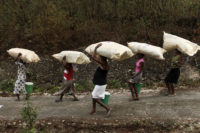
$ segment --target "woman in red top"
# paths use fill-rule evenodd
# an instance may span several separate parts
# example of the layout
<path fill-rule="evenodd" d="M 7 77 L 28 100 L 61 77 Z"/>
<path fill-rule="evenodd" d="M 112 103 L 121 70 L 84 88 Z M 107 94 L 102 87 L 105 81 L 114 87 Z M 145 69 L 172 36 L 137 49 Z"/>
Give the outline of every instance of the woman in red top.
<path fill-rule="evenodd" d="M 74 101 L 78 101 L 78 99 L 75 95 L 73 80 L 73 74 L 74 70 L 72 64 L 70 63 L 66 63 L 66 57 L 63 57 L 63 64 L 65 68 L 64 73 L 63 85 L 62 86 L 58 94 L 60 94 L 60 98 L 55 100 L 57 101 L 55 102 L 62 102 L 62 101 L 64 94 L 70 91 L 73 93 L 71 93 L 74 98 Z"/>

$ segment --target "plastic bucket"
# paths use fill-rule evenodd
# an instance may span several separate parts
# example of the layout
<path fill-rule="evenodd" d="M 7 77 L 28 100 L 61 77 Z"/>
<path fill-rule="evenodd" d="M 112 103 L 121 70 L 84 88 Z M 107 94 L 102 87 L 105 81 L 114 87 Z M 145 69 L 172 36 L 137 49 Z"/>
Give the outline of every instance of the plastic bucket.
<path fill-rule="evenodd" d="M 26 92 L 29 94 L 31 94 L 33 90 L 33 85 L 35 85 L 31 82 L 26 82 L 25 85 Z"/>
<path fill-rule="evenodd" d="M 104 104 L 108 106 L 110 94 L 109 92 L 105 92 L 105 96 L 103 100 L 102 98 L 101 100 Z"/>
<path fill-rule="evenodd" d="M 136 87 L 137 89 L 137 93 L 139 94 L 141 90 L 141 85 L 142 87 L 141 83 L 137 83 Z"/>

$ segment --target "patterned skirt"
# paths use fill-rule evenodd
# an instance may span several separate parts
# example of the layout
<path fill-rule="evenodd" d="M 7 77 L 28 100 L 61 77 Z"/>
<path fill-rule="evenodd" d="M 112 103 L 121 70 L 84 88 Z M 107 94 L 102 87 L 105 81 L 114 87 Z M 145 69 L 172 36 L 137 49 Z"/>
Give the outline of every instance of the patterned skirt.
<path fill-rule="evenodd" d="M 23 92 L 24 94 L 28 94 L 27 93 L 25 89 L 25 87 L 26 79 L 17 79 L 14 87 L 14 92 L 12 93 L 16 94 L 20 94 L 20 92 Z"/>

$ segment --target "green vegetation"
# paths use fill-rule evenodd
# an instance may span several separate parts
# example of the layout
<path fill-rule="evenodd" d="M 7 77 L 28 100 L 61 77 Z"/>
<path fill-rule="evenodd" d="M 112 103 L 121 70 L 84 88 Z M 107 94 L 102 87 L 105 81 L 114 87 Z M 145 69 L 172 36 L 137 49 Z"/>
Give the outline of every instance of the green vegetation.
<path fill-rule="evenodd" d="M 34 86 L 33 91 L 35 93 L 50 93 L 52 94 L 59 91 L 60 87 L 61 86 L 56 86 L 49 84 L 45 84 L 47 85 L 38 85 Z M 85 92 L 92 91 L 94 87 L 93 83 L 89 82 L 86 80 L 81 80 L 81 81 L 74 84 L 75 86 L 75 90 L 78 92 Z M 16 80 L 12 79 L 10 80 L 4 80 L 0 82 L 0 91 L 4 92 L 2 93 L 12 94 L 15 81 Z M 108 83 L 107 89 L 118 89 L 122 88 L 124 89 L 128 89 L 128 85 L 127 82 L 123 82 L 119 80 L 115 79 L 111 80 L 109 80 Z M 142 88 L 155 89 L 158 87 L 165 87 L 165 83 L 163 82 L 154 82 L 149 80 L 147 81 L 143 81 L 142 84 Z M 200 84 L 200 80 L 194 80 L 196 81 L 190 80 L 180 80 L 178 84 L 178 86 L 179 86 L 198 87 Z"/>
<path fill-rule="evenodd" d="M 128 41 L 141 41 L 150 42 L 157 45 L 160 45 L 162 41 L 162 32 L 163 30 L 174 33 L 195 41 L 200 40 L 199 36 L 200 22 L 200 0 L 57 0 L 59 1 L 51 0 L 0 0 L 0 46 L 1 52 L 6 54 L 6 49 L 13 47 L 23 47 L 36 50 L 40 54 L 44 53 L 46 54 L 52 51 L 56 52 L 64 49 L 74 49 L 95 42 L 105 40 L 113 40 L 121 43 L 125 43 Z"/>
<path fill-rule="evenodd" d="M 36 128 L 34 126 L 35 122 L 37 118 L 37 109 L 31 106 L 33 105 L 29 102 L 28 101 L 25 105 L 25 106 L 21 112 L 21 115 L 24 121 L 27 125 L 28 129 L 27 129 L 21 132 L 28 133 L 34 133 L 36 132 Z"/>
<path fill-rule="evenodd" d="M 90 82 L 89 82 L 86 80 L 81 80 L 80 82 L 76 83 L 75 84 L 75 90 L 80 92 L 84 92 L 93 90 L 94 85 Z"/>
<path fill-rule="evenodd" d="M 192 81 L 194 80 L 190 80 L 186 79 L 188 80 L 180 80 L 178 83 L 178 85 L 192 87 L 199 87 L 200 84 L 200 80 L 198 80 Z"/>
<path fill-rule="evenodd" d="M 46 85 L 44 86 L 43 84 L 42 86 L 38 85 L 36 86 L 35 86 L 33 90 L 35 94 L 36 93 L 51 93 L 52 94 L 58 91 L 59 91 L 60 87 L 60 86 Z"/>
<path fill-rule="evenodd" d="M 119 89 L 124 87 L 124 83 L 123 85 L 122 82 L 116 79 L 112 79 L 114 80 L 109 80 L 108 83 L 108 87 L 106 88 L 113 89 Z"/>
<path fill-rule="evenodd" d="M 15 80 L 13 79 L 4 79 L 6 80 L 2 80 L 0 83 L 0 91 L 7 92 L 13 92 L 14 84 Z"/>

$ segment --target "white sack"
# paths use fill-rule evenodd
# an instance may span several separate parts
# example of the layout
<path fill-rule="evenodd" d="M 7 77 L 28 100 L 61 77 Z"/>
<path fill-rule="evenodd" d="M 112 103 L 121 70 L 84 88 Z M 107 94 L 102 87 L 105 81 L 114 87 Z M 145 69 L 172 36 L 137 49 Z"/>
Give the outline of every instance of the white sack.
<path fill-rule="evenodd" d="M 175 49 L 177 49 L 184 54 L 186 54 L 190 56 L 192 56 L 198 52 L 199 49 L 200 51 L 200 46 L 195 43 L 192 42 L 183 38 L 170 34 L 164 32 L 163 40 L 164 38 L 163 48 L 167 50 L 168 51 Z"/>
<path fill-rule="evenodd" d="M 23 54 L 20 56 L 20 60 L 21 59 L 27 63 L 36 62 L 40 61 L 40 59 L 37 54 L 33 51 L 27 49 L 19 48 L 13 48 L 11 49 L 6 52 L 10 53 L 8 54 L 15 58 L 18 58 L 16 57 L 20 54 L 19 53 Z"/>
<path fill-rule="evenodd" d="M 52 55 L 53 57 L 60 61 L 62 61 L 64 56 L 66 56 L 66 62 L 76 64 L 86 64 L 90 63 L 90 59 L 83 53 L 78 51 L 63 51 L 57 54 Z"/>
<path fill-rule="evenodd" d="M 134 42 L 130 42 L 129 44 L 128 42 L 128 47 L 135 53 L 141 53 L 156 59 L 161 60 L 165 60 L 165 57 L 164 59 L 163 55 L 166 51 L 165 49 L 155 46 L 145 43 Z"/>
<path fill-rule="evenodd" d="M 94 44 L 89 45 L 85 50 L 88 54 L 93 55 L 95 47 L 100 43 L 103 45 L 97 49 L 97 54 L 108 58 L 111 59 L 121 61 L 129 58 L 133 56 L 134 55 L 131 50 L 127 47 L 123 45 L 113 42 L 109 41 L 103 41 L 105 42 L 101 42 Z"/>

